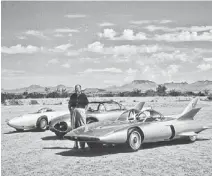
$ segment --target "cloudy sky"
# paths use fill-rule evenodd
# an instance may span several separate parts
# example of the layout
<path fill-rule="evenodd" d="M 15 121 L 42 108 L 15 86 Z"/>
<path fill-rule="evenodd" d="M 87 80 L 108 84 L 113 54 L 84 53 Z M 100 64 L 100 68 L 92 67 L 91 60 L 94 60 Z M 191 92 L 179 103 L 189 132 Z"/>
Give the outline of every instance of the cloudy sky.
<path fill-rule="evenodd" d="M 1 70 L 2 82 L 2 88 L 9 89 L 24 87 L 34 84 L 38 84 L 42 86 L 54 86 L 59 84 L 63 84 L 67 86 L 73 86 L 78 83 L 84 87 L 97 87 L 101 88 L 113 85 L 121 85 L 130 82 L 135 79 L 142 79 L 154 81 L 158 83 L 171 82 L 171 81 L 178 82 L 186 81 L 190 83 L 199 80 L 211 80 L 212 74 L 212 2 L 2 2 L 2 40 L 1 54 L 2 66 Z"/>

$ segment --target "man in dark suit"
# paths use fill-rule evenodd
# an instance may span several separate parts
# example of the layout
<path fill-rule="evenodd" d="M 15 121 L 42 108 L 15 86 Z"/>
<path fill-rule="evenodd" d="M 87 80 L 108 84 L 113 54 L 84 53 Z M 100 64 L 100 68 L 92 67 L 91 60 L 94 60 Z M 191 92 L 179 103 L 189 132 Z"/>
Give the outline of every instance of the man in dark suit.
<path fill-rule="evenodd" d="M 74 129 L 84 125 L 86 125 L 86 117 L 85 110 L 89 102 L 86 95 L 81 91 L 81 85 L 76 85 L 75 88 L 75 93 L 71 95 L 68 106 L 69 108 L 70 113 L 71 117 L 71 121 L 72 129 Z M 78 149 L 78 143 L 76 140 L 75 143 L 74 148 L 77 149 Z M 83 148 L 85 147 L 85 143 L 80 143 L 81 148 Z"/>

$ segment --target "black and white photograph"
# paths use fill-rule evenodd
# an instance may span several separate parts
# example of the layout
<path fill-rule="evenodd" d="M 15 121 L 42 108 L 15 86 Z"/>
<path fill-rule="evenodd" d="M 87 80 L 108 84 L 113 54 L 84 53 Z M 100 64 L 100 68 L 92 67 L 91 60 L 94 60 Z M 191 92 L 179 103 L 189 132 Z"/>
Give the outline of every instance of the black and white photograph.
<path fill-rule="evenodd" d="M 114 176 L 163 176 L 212 176 L 212 1 L 92 1 L 1 1 L 1 176 L 8 176 Z"/>

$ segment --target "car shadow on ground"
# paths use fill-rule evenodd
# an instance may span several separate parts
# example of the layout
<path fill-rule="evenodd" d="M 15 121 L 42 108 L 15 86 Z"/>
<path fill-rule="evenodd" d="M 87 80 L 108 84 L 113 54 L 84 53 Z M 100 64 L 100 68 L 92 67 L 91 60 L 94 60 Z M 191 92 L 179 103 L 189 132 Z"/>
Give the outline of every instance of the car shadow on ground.
<path fill-rule="evenodd" d="M 87 147 L 84 149 L 72 149 L 70 150 L 57 153 L 55 154 L 58 155 L 63 156 L 67 156 L 86 157 L 95 157 L 104 155 L 108 155 L 120 153 L 130 153 L 130 151 L 127 147 L 123 145 L 124 146 L 104 146 L 103 148 L 99 149 L 91 149 Z M 160 142 L 143 144 L 142 149 L 140 150 L 150 149 L 167 146 L 178 145 L 182 145 L 191 144 L 190 142 L 183 140 L 174 140 L 174 141 Z M 200 138 L 196 140 L 196 142 L 201 141 L 209 140 L 211 139 Z M 56 147 L 54 148 L 44 148 L 47 149 L 62 149 L 57 147 Z"/>
<path fill-rule="evenodd" d="M 71 147 L 43 147 L 43 149 L 74 149 Z"/>
<path fill-rule="evenodd" d="M 22 133 L 35 132 L 39 132 L 37 133 L 43 132 L 45 131 L 40 131 L 36 129 L 34 129 L 32 130 L 17 131 L 10 131 L 3 134 L 11 134 Z"/>
<path fill-rule="evenodd" d="M 56 136 L 48 136 L 41 138 L 41 139 L 45 141 L 52 140 L 69 140 L 65 138 L 60 138 L 55 135 Z"/>

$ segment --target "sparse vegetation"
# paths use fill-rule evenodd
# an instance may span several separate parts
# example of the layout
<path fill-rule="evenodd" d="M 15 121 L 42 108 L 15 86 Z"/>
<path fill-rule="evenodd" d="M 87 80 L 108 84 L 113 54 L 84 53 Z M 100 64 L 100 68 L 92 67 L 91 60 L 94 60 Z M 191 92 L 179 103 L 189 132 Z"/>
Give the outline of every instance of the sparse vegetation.
<path fill-rule="evenodd" d="M 208 90 L 201 91 L 196 93 L 191 91 L 183 92 L 179 91 L 174 89 L 169 91 L 165 91 L 168 89 L 163 85 L 159 85 L 156 89 L 156 90 L 151 89 L 144 92 L 143 92 L 139 89 L 134 89 L 133 91 L 117 92 L 116 93 L 112 92 L 98 92 L 94 94 L 90 93 L 87 93 L 87 96 L 90 97 L 138 97 L 167 96 L 207 96 L 208 98 L 208 100 L 212 100 L 212 95 L 211 93 L 210 95 Z M 40 98 L 66 98 L 70 97 L 71 93 L 68 93 L 66 89 L 58 89 L 52 92 L 49 92 L 49 90 L 46 90 L 45 93 L 37 93 L 39 92 L 28 93 L 27 91 L 21 94 L 7 93 L 1 93 L 1 103 L 4 104 L 6 100 L 19 99 L 26 99 L 31 98 L 35 99 Z"/>

